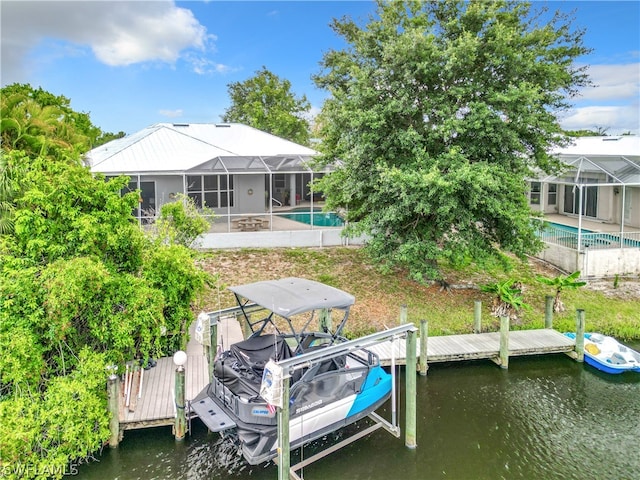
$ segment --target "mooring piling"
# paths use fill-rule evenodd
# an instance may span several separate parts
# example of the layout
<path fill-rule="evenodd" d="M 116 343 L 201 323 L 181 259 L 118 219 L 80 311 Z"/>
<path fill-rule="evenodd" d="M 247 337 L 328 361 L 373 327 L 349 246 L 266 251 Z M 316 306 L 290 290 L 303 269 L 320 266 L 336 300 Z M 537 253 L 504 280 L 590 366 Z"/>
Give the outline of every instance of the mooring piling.
<path fill-rule="evenodd" d="M 552 328 L 553 320 L 553 309 L 554 297 L 550 295 L 545 297 L 545 328 L 550 329 Z"/>
<path fill-rule="evenodd" d="M 417 402 L 416 397 L 417 382 L 416 375 L 416 346 L 415 329 L 406 331 L 406 349 L 407 353 L 406 360 L 406 393 L 405 444 L 408 448 L 413 449 L 417 448 L 416 437 L 416 416 L 417 418 L 416 405 Z"/>
<path fill-rule="evenodd" d="M 500 347 L 499 352 L 500 364 L 501 368 L 507 369 L 509 361 L 509 316 L 500 316 Z"/>
<path fill-rule="evenodd" d="M 408 308 L 406 304 L 402 304 L 404 305 L 401 305 L 399 321 L 399 324 L 402 325 L 407 323 L 408 313 Z"/>
<path fill-rule="evenodd" d="M 576 332 L 575 345 L 576 359 L 579 363 L 584 361 L 584 344 L 585 322 L 585 313 L 583 309 L 577 309 L 576 316 Z"/>
<path fill-rule="evenodd" d="M 119 443 L 119 406 L 120 384 L 119 378 L 116 373 L 117 366 L 114 365 L 109 368 L 111 372 L 108 378 L 108 408 L 110 416 L 109 425 L 110 434 L 109 439 L 109 446 L 112 448 L 117 448 Z"/>
<path fill-rule="evenodd" d="M 474 333 L 481 333 L 482 329 L 481 328 L 482 302 L 479 300 L 475 300 L 474 303 Z"/>
<path fill-rule="evenodd" d="M 175 402 L 176 414 L 174 426 L 174 438 L 179 441 L 184 439 L 186 431 L 185 393 L 185 368 L 184 366 L 187 360 L 187 354 L 183 351 L 180 350 L 175 353 L 173 357 L 173 361 L 176 366 L 175 373 Z"/>
<path fill-rule="evenodd" d="M 207 347 L 208 359 L 208 367 L 209 379 L 213 378 L 214 363 L 217 353 L 218 342 L 217 338 L 218 336 L 217 332 L 218 326 L 218 318 L 216 317 L 213 318 L 209 317 L 209 346 Z"/>
<path fill-rule="evenodd" d="M 427 375 L 428 367 L 427 355 L 428 341 L 428 322 L 426 319 L 420 321 L 420 346 L 419 367 L 420 375 L 425 376 Z"/>
<path fill-rule="evenodd" d="M 290 375 L 286 374 L 283 379 L 282 386 L 282 407 L 277 407 L 277 418 L 278 446 L 277 450 L 278 456 L 278 480 L 288 480 L 290 477 L 290 427 L 289 423 L 290 417 L 289 407 L 290 399 Z"/>

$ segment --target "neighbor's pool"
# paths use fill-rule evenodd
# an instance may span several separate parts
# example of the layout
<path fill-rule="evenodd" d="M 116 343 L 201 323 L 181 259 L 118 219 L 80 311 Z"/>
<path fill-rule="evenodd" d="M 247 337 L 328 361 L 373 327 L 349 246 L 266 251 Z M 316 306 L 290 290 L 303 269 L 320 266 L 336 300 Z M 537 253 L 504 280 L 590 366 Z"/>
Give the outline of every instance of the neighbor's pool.
<path fill-rule="evenodd" d="M 303 208 L 301 209 L 294 209 L 289 213 L 278 215 L 282 217 L 309 225 L 329 227 L 335 227 L 344 226 L 344 220 L 334 212 L 323 213 L 320 209 L 313 209 L 313 215 L 311 215 L 311 211 L 307 208 Z"/>

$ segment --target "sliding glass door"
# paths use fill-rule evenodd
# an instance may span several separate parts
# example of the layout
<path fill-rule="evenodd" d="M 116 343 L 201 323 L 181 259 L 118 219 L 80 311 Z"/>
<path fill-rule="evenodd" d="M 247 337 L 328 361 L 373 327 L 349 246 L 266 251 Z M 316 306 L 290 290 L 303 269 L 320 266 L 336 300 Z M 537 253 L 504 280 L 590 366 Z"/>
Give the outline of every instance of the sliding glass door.
<path fill-rule="evenodd" d="M 587 187 L 582 187 L 583 196 L 582 197 L 582 215 L 589 217 L 596 218 L 597 215 L 598 186 L 589 186 Z M 577 215 L 580 211 L 580 188 L 576 186 L 565 185 L 564 190 L 564 213 L 575 214 Z"/>

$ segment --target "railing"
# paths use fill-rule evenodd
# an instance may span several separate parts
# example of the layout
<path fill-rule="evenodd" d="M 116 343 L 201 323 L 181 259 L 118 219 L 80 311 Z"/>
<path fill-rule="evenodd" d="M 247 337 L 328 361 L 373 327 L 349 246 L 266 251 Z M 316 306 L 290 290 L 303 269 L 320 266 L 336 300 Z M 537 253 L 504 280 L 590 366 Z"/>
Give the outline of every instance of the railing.
<path fill-rule="evenodd" d="M 633 232 L 623 233 L 622 237 L 620 233 L 610 232 L 586 232 L 582 231 L 580 235 L 580 250 L 587 248 L 592 249 L 633 248 L 640 248 L 640 232 Z M 539 232 L 540 238 L 545 242 L 559 245 L 578 250 L 578 232 L 547 224 Z"/>

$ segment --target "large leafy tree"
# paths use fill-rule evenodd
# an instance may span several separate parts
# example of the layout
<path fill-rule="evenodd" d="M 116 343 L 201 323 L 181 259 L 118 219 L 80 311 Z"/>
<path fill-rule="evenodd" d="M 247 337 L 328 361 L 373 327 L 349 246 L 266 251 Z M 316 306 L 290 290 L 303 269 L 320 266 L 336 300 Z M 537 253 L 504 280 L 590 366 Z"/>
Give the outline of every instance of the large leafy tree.
<path fill-rule="evenodd" d="M 305 116 L 310 112 L 310 104 L 305 96 L 298 97 L 291 90 L 291 83 L 287 79 L 282 79 L 264 67 L 253 76 L 242 82 L 233 82 L 228 85 L 228 90 L 231 100 L 231 106 L 227 109 L 222 117 L 222 121 L 242 123 L 303 145 L 309 144 L 309 123 Z"/>
<path fill-rule="evenodd" d="M 7 478 L 30 478 L 49 472 L 51 477 L 62 477 L 66 463 L 86 456 L 100 448 L 108 436 L 106 405 L 106 365 L 170 353 L 183 346 L 193 314 L 190 308 L 211 278 L 196 265 L 192 251 L 171 241 L 181 237 L 178 232 L 161 241 L 147 236 L 130 214 L 139 197 L 136 192 L 120 195 L 128 180 L 124 177 L 109 180 L 93 174 L 82 164 L 81 155 L 88 146 L 86 129 L 71 121 L 62 128 L 52 118 L 64 123 L 63 108 L 38 102 L 39 95 L 48 98 L 45 93 L 25 97 L 19 92 L 10 92 L 12 97 L 23 97 L 12 107 L 3 101 L 3 148 L 0 159 L 0 447 L 3 472 Z M 172 208 L 173 217 L 184 218 L 180 203 Z M 195 235 L 199 225 L 189 222 L 189 234 Z M 179 230 L 183 224 L 169 226 Z"/>
<path fill-rule="evenodd" d="M 570 29 L 570 19 L 557 12 L 546 21 L 525 2 L 447 1 L 430 2 L 378 1 L 377 12 L 364 27 L 347 17 L 333 22 L 332 27 L 347 43 L 349 48 L 326 52 L 315 83 L 332 93 L 321 114 L 322 147 L 328 162 L 340 158 L 342 167 L 319 183 L 331 208 L 348 207 L 351 233 L 368 233 L 372 237 L 368 248 L 384 265 L 408 267 L 415 279 L 438 277 L 437 262 L 443 258 L 456 263 L 496 256 L 506 250 L 521 256 L 541 248 L 529 220 L 531 214 L 525 199 L 526 178 L 535 168 L 553 172 L 559 164 L 546 153 L 564 140 L 556 115 L 569 106 L 569 98 L 590 81 L 582 68 L 574 66 L 574 59 L 588 51 L 582 44 L 583 32 Z"/>

